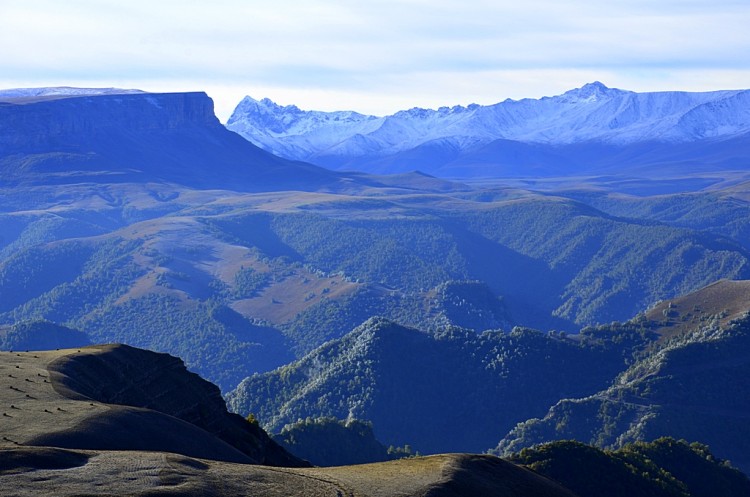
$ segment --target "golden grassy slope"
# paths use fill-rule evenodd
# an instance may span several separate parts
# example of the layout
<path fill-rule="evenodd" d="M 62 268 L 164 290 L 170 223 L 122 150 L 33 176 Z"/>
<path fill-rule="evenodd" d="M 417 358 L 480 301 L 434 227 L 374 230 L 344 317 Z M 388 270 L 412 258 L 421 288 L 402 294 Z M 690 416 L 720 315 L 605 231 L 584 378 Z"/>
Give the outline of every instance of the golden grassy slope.
<path fill-rule="evenodd" d="M 687 295 L 661 302 L 646 313 L 646 318 L 659 324 L 656 330 L 664 339 L 695 329 L 708 325 L 715 320 L 722 326 L 726 325 L 729 321 L 739 318 L 750 310 L 750 280 L 720 280 L 701 289 Z"/>
<path fill-rule="evenodd" d="M 237 496 L 248 495 L 266 497 L 386 497 L 404 496 L 425 497 L 493 496 L 498 497 L 575 497 L 568 490 L 530 471 L 491 456 L 451 454 L 359 466 L 303 469 L 275 468 L 213 461 L 160 452 L 88 451 L 41 448 L 17 448 L 0 452 L 0 488 L 11 488 L 18 497 L 43 495 L 68 496 L 78 495 L 181 496 Z"/>
<path fill-rule="evenodd" d="M 195 456 L 239 462 L 252 462 L 249 458 L 233 447 L 191 424 L 171 416 L 150 409 L 106 404 L 82 397 L 76 398 L 54 379 L 55 372 L 48 369 L 51 362 L 109 350 L 108 346 L 95 346 L 81 349 L 44 352 L 0 352 L 0 432 L 2 436 L 0 448 L 8 448 L 26 445 L 112 450 L 166 450 Z"/>

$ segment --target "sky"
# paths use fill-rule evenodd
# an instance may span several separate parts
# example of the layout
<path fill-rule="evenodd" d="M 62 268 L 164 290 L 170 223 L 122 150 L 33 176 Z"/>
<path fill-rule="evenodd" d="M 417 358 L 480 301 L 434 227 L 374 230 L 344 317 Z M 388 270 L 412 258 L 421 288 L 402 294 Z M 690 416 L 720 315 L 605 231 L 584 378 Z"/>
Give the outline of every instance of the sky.
<path fill-rule="evenodd" d="M 210 2 L 187 0 L 0 0 L 0 88 L 61 86 L 137 88 L 148 91 L 205 91 L 214 99 L 217 116 L 224 122 L 245 94 L 308 110 L 352 110 L 381 116 L 412 107 L 431 108 L 556 95 L 596 80 L 610 87 L 638 91 L 750 89 L 750 1 L 746 0 L 431 0 L 385 0 L 366 2 L 347 0 L 215 0 Z"/>

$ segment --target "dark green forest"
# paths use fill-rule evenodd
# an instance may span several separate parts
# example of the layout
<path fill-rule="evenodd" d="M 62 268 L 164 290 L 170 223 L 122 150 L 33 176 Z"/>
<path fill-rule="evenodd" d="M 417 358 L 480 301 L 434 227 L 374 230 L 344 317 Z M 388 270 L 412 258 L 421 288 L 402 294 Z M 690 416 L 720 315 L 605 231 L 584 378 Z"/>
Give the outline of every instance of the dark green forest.
<path fill-rule="evenodd" d="M 377 438 L 386 444 L 400 446 L 406 444 L 426 453 L 451 452 L 480 452 L 487 449 L 517 423 L 544 411 L 546 405 L 561 398 L 561 393 L 587 395 L 605 387 L 632 359 L 633 352 L 651 341 L 649 330 L 638 325 L 622 326 L 611 332 L 593 333 L 582 340 L 569 338 L 563 333 L 546 333 L 518 327 L 509 332 L 489 331 L 478 334 L 470 330 L 453 327 L 434 333 L 427 333 L 380 318 L 373 318 L 340 339 L 329 342 L 299 360 L 272 372 L 249 377 L 227 396 L 230 408 L 241 414 L 253 413 L 269 431 L 276 432 L 286 425 L 308 417 L 329 416 L 340 419 L 351 417 L 371 421 Z"/>
<path fill-rule="evenodd" d="M 561 439 L 573 439 L 607 448 L 617 448 L 628 442 L 653 439 L 665 435 L 708 443 L 720 455 L 746 471 L 750 466 L 750 434 L 748 422 L 750 386 L 746 380 L 750 371 L 750 320 L 746 317 L 726 327 L 710 326 L 671 338 L 623 371 L 608 388 L 584 398 L 570 397 L 555 403 L 545 415 L 519 424 L 500 443 L 495 452 L 499 454 L 510 454 L 539 443 Z"/>
<path fill-rule="evenodd" d="M 604 495 L 611 497 L 714 497 L 742 495 L 750 492 L 750 481 L 746 476 L 713 455 L 706 445 L 662 437 L 650 442 L 635 442 L 614 451 L 605 451 L 574 441 L 559 441 L 526 449 L 508 458 L 513 462 L 523 465 L 562 484 L 580 497 L 598 497 Z"/>

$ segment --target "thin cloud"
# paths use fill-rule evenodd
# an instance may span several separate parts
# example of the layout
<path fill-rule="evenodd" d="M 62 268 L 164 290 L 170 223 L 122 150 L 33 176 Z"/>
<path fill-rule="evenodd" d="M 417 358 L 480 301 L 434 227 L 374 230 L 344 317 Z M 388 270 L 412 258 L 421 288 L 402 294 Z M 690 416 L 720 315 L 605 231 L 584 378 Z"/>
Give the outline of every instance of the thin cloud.
<path fill-rule="evenodd" d="M 382 114 L 391 111 L 396 104 L 417 105 L 500 101 L 506 97 L 537 96 L 539 92 L 553 94 L 595 79 L 636 89 L 659 87 L 665 90 L 689 83 L 688 76 L 706 74 L 697 81 L 712 80 L 713 88 L 750 87 L 748 54 L 750 50 L 750 4 L 743 1 L 666 0 L 659 2 L 643 0 L 615 1 L 573 0 L 566 2 L 543 0 L 512 1 L 390 0 L 374 2 L 278 0 L 274 2 L 223 0 L 213 2 L 72 0 L 62 3 L 55 0 L 6 1 L 0 19 L 0 83 L 4 86 L 38 86 L 102 81 L 107 86 L 135 83 L 148 89 L 171 84 L 176 88 L 225 88 L 216 96 L 217 108 L 226 109 L 238 102 L 224 102 L 228 95 L 264 90 L 273 99 L 315 95 L 315 100 L 292 102 L 304 107 L 326 108 L 340 101 L 357 110 Z M 704 86 L 695 82 L 686 90 Z M 332 99 L 337 93 L 348 98 Z"/>

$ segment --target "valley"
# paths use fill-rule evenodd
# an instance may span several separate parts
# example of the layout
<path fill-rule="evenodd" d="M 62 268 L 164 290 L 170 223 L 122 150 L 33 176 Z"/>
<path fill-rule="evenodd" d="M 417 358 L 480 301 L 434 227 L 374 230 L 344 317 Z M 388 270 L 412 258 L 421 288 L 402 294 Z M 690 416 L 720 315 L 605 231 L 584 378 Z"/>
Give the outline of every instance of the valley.
<path fill-rule="evenodd" d="M 719 480 L 726 477 L 743 490 L 747 478 L 721 460 L 749 472 L 746 394 L 750 265 L 750 177 L 746 165 L 746 91 L 670 95 L 631 93 L 594 84 L 548 99 L 425 111 L 414 109 L 381 119 L 363 115 L 312 113 L 245 99 L 225 128 L 213 114 L 213 102 L 205 93 L 45 90 L 35 94 L 0 93 L 0 331 L 5 411 L 0 478 L 18 480 L 21 494 L 33 494 L 35 477 L 62 469 L 71 496 L 105 474 L 119 475 L 132 466 L 140 494 L 228 495 L 247 488 L 265 495 L 488 495 L 503 489 L 510 495 L 597 495 L 547 468 L 578 457 L 608 465 L 629 484 L 651 488 L 652 495 L 699 495 L 668 457 L 656 466 L 646 454 L 679 454 Z M 231 132 L 243 109 L 263 113 L 259 126 L 284 149 Z M 341 466 L 309 468 L 294 450 Z M 658 131 L 664 139 L 654 144 L 641 139 Z M 705 117 L 716 104 L 733 111 Z M 564 123 L 540 129 L 550 115 Z M 296 141 L 329 148 L 302 150 Z M 281 129 L 293 114 L 297 128 Z M 321 444 L 348 443 L 347 451 Z M 554 445 L 574 439 L 582 445 Z"/>
<path fill-rule="evenodd" d="M 343 334 L 375 315 L 427 330 L 451 324 L 482 330 L 511 328 L 516 325 L 575 332 L 585 325 L 628 319 L 654 303 L 694 291 L 720 278 L 750 278 L 747 249 L 729 236 L 743 228 L 733 211 L 729 227 L 716 223 L 714 233 L 629 217 L 615 217 L 575 200 L 525 191 L 394 192 L 370 187 L 362 195 L 317 193 L 235 194 L 226 190 L 198 193 L 178 187 L 127 185 L 109 185 L 110 202 L 103 199 L 91 187 L 70 198 L 76 190 L 46 197 L 43 209 L 19 206 L 0 214 L 5 239 L 0 250 L 7 254 L 0 267 L 0 323 L 44 319 L 81 329 L 98 342 L 122 342 L 172 352 L 186 359 L 190 367 L 229 390 L 250 373 L 270 370 Z M 41 195 L 51 190 L 35 186 L 32 191 Z M 145 322 L 131 320 L 133 315 L 149 316 Z M 170 200 L 154 200 L 155 194 L 174 197 Z"/>

